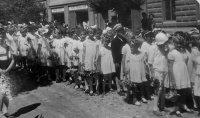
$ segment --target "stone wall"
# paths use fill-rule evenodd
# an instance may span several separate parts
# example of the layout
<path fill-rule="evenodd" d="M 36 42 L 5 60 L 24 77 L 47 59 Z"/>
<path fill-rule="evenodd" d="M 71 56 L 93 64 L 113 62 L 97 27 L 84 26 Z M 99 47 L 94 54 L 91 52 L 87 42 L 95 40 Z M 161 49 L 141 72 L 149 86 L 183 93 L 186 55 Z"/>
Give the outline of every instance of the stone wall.
<path fill-rule="evenodd" d="M 196 26 L 197 22 L 197 9 L 196 0 L 177 0 L 175 1 L 176 7 L 176 20 L 174 21 L 166 21 L 164 20 L 165 16 L 164 7 L 164 0 L 147 0 L 147 5 L 148 13 L 153 13 L 155 16 L 156 26 L 159 27 L 191 27 Z"/>

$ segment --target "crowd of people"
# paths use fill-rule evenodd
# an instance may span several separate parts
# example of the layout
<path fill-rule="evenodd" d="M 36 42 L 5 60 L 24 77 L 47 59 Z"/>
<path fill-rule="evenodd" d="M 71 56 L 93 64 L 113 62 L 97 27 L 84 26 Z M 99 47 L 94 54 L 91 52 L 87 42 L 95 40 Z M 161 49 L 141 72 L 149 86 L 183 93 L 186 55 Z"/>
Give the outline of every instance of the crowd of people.
<path fill-rule="evenodd" d="M 65 82 L 69 85 L 73 83 L 75 84 L 74 88 L 82 90 L 91 96 L 97 95 L 106 96 L 115 91 L 121 96 L 125 96 L 124 102 L 133 104 L 137 106 L 142 106 L 141 102 L 146 103 L 150 100 L 154 100 L 154 106 L 153 113 L 158 116 L 163 116 L 161 111 L 170 112 L 165 106 L 165 99 L 169 100 L 173 103 L 175 108 L 172 113 L 182 118 L 182 111 L 192 114 L 195 112 L 187 106 L 187 99 L 191 99 L 195 109 L 200 110 L 200 39 L 200 32 L 196 29 L 189 32 L 184 32 L 180 31 L 173 34 L 168 34 L 161 29 L 151 29 L 139 30 L 135 32 L 122 26 L 120 23 L 114 22 L 108 25 L 106 29 L 102 30 L 96 26 L 88 26 L 73 28 L 65 27 L 56 23 L 38 24 L 31 22 L 28 24 L 19 24 L 11 23 L 8 25 L 2 25 L 0 29 L 0 86 L 1 92 L 0 99 L 0 114 L 8 118 L 7 110 L 8 106 L 2 100 L 5 96 L 11 99 L 11 91 L 9 89 L 9 71 L 16 68 L 20 69 L 24 69 L 34 76 L 38 84 L 54 80 L 58 83 Z M 113 21 L 117 18 L 114 16 Z"/>

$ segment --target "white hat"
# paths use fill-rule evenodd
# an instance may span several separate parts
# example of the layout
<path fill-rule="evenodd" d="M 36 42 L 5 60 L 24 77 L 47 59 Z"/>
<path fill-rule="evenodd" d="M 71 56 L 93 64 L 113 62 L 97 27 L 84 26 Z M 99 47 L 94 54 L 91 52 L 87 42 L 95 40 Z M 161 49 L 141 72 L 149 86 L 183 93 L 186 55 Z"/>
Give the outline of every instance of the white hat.
<path fill-rule="evenodd" d="M 161 32 L 162 33 L 158 33 L 155 38 L 156 44 L 159 45 L 164 44 L 167 40 L 168 42 L 168 38 L 166 34 L 165 36 L 165 34 Z"/>

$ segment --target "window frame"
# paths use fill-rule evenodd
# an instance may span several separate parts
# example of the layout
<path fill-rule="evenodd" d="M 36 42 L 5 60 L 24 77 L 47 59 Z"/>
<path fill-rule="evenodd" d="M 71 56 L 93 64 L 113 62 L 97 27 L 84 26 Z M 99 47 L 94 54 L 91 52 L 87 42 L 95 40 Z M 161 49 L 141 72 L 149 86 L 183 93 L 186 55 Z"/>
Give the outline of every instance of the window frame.
<path fill-rule="evenodd" d="M 173 21 L 171 22 L 176 21 L 176 15 L 174 20 L 173 18 L 173 16 L 172 12 L 173 14 L 172 4 L 172 0 L 163 0 L 163 5 L 162 3 L 163 7 L 162 5 L 163 11 L 164 16 L 163 14 L 163 20 L 168 22 Z M 170 1 L 170 14 L 171 16 L 170 15 L 171 20 L 167 20 L 166 17 L 166 1 Z M 175 5 L 175 10 L 176 8 L 176 3 Z"/>

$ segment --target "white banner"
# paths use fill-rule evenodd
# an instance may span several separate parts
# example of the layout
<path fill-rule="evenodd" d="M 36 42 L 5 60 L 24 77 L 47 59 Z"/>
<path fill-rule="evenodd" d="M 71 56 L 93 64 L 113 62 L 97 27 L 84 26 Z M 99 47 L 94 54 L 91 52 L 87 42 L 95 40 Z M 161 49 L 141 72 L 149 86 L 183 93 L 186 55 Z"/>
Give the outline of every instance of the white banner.
<path fill-rule="evenodd" d="M 88 9 L 88 6 L 86 5 L 78 5 L 80 6 L 75 6 L 69 7 L 69 11 L 73 11 L 78 10 Z"/>
<path fill-rule="evenodd" d="M 55 9 L 52 9 L 52 13 L 57 13 L 64 12 L 64 8 L 59 8 Z"/>

